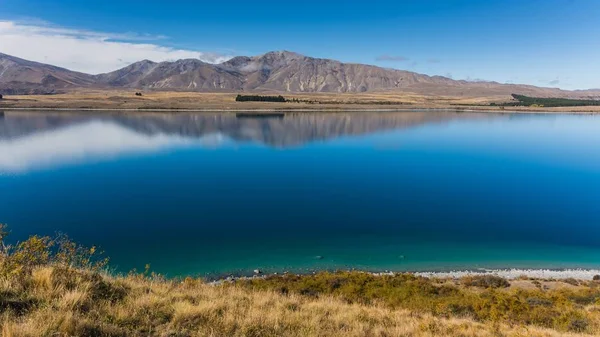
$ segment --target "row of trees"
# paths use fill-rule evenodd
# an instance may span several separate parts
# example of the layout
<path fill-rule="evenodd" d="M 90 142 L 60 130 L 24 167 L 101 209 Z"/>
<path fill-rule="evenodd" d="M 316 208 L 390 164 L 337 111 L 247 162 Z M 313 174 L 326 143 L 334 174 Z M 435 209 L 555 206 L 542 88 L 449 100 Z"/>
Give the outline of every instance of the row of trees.
<path fill-rule="evenodd" d="M 236 101 L 239 102 L 255 101 L 258 102 L 286 102 L 286 99 L 282 96 L 281 95 L 277 96 L 270 96 L 250 95 L 239 95 L 236 97 Z"/>
<path fill-rule="evenodd" d="M 517 102 L 511 102 L 499 104 L 492 103 L 492 105 L 507 106 L 528 106 L 551 107 L 558 107 L 581 106 L 600 106 L 600 100 L 569 99 L 565 98 L 547 98 L 531 97 L 523 95 L 513 94 L 511 95 Z"/>

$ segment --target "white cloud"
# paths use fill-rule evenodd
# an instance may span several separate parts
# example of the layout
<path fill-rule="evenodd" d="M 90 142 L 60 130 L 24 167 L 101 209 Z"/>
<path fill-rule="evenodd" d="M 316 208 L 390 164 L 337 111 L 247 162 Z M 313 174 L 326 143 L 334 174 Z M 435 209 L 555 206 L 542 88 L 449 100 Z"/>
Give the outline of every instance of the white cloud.
<path fill-rule="evenodd" d="M 211 63 L 219 63 L 227 60 L 231 57 L 215 53 L 171 48 L 156 44 L 157 41 L 164 40 L 165 36 L 155 36 L 132 33 L 123 33 L 117 34 L 65 28 L 42 24 L 29 24 L 12 21 L 0 21 L 0 52 L 33 61 L 51 64 L 73 70 L 93 74 L 103 73 L 112 71 L 144 59 L 148 59 L 157 62 L 189 58 L 194 58 Z M 155 41 L 150 43 L 144 41 Z"/>
<path fill-rule="evenodd" d="M 269 66 L 265 65 L 261 65 L 256 62 L 251 62 L 241 67 L 240 70 L 246 72 L 254 72 L 259 70 L 262 69 L 268 70 L 269 68 Z"/>
<path fill-rule="evenodd" d="M 0 140 L 0 174 L 21 173 L 36 169 L 55 167 L 84 162 L 110 159 L 130 154 L 143 153 L 153 153 L 178 148 L 198 146 L 212 148 L 220 146 L 226 142 L 226 138 L 220 133 L 211 134 L 198 138 L 192 138 L 175 135 L 157 134 L 150 135 L 136 132 L 112 122 L 94 121 L 54 130 L 42 132 L 15 139 Z"/>

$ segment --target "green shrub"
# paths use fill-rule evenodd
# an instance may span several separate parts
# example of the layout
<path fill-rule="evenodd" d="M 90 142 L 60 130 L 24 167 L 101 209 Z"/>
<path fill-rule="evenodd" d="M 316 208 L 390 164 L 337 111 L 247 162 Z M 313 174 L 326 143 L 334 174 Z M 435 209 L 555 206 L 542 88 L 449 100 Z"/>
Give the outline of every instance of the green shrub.
<path fill-rule="evenodd" d="M 65 235 L 58 235 L 54 237 L 33 235 L 26 240 L 17 243 L 13 246 L 6 244 L 5 240 L 8 235 L 7 226 L 0 223 L 0 275 L 21 274 L 29 274 L 36 267 L 48 265 L 53 265 L 74 268 L 88 269 L 93 271 L 97 271 L 106 268 L 109 259 L 101 257 L 102 253 L 95 247 L 86 247 L 78 244 L 72 241 Z"/>
<path fill-rule="evenodd" d="M 510 282 L 503 278 L 498 276 L 492 275 L 478 275 L 476 276 L 470 276 L 462 278 L 462 283 L 467 286 L 477 287 L 482 288 L 506 288 L 510 286 Z"/>
<path fill-rule="evenodd" d="M 562 280 L 562 282 L 575 286 L 578 286 L 579 285 L 579 281 L 573 278 L 569 278 Z"/>

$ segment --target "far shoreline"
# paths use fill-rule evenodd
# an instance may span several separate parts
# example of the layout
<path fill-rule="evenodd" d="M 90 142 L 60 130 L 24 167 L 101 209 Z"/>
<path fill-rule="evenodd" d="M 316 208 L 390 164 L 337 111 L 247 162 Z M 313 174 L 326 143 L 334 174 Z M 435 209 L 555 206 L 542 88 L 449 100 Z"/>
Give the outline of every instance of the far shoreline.
<path fill-rule="evenodd" d="M 251 111 L 256 112 L 280 112 L 301 113 L 324 112 L 392 112 L 421 111 L 476 112 L 514 114 L 526 114 L 535 113 L 552 114 L 557 113 L 600 114 L 600 106 L 570 106 L 554 107 L 532 106 L 502 106 L 514 101 L 512 96 L 503 94 L 483 95 L 474 92 L 457 95 L 445 95 L 423 94 L 402 91 L 353 93 L 311 93 L 289 92 L 256 92 L 261 95 L 285 95 L 287 102 L 277 102 L 235 101 L 239 92 L 194 92 L 160 91 L 137 92 L 128 90 L 98 90 L 72 90 L 50 95 L 8 95 L 0 100 L 0 111 L 85 111 L 139 113 L 147 112 L 182 113 L 194 113 L 209 112 L 218 113 Z"/>
<path fill-rule="evenodd" d="M 250 112 L 259 113 L 333 113 L 383 113 L 406 112 L 437 112 L 460 113 L 479 113 L 517 115 L 521 114 L 526 115 L 556 115 L 560 114 L 579 115 L 600 115 L 600 108 L 596 111 L 592 110 L 584 110 L 568 109 L 567 107 L 557 108 L 553 110 L 541 110 L 538 108 L 532 109 L 524 108 L 520 110 L 483 109 L 475 108 L 466 109 L 451 107 L 418 107 L 393 109 L 353 108 L 306 108 L 298 109 L 292 108 L 288 109 L 276 108 L 264 108 L 218 109 L 214 108 L 180 109 L 159 108 L 155 109 L 113 108 L 59 108 L 51 107 L 47 108 L 43 107 L 0 107 L 0 111 L 17 112 L 93 112 L 116 113 L 122 112 L 135 114 L 140 113 L 232 113 Z"/>

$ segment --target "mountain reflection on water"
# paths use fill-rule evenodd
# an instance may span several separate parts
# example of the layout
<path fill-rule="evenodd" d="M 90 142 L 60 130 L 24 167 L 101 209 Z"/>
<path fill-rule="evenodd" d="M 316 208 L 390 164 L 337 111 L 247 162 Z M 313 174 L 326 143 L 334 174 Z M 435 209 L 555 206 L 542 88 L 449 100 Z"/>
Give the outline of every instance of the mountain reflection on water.
<path fill-rule="evenodd" d="M 252 142 L 274 147 L 291 147 L 346 136 L 356 136 L 398 129 L 415 127 L 429 123 L 441 123 L 460 118 L 473 118 L 482 115 L 461 113 L 437 112 L 365 113 L 311 113 L 287 114 L 282 118 L 258 117 L 240 117 L 232 113 L 141 113 L 129 114 L 107 113 L 42 113 L 6 112 L 0 120 L 0 171 L 25 171 L 32 168 L 54 166 L 66 163 L 110 157 L 133 153 L 149 153 L 174 148 L 201 146 L 216 147 L 239 142 Z"/>

